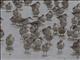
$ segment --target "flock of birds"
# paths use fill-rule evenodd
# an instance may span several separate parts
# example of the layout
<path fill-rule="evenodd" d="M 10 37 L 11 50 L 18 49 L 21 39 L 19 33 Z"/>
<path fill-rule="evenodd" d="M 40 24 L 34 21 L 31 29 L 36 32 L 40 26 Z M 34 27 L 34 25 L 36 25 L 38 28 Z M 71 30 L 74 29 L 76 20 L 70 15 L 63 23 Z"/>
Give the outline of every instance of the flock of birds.
<path fill-rule="evenodd" d="M 28 50 L 33 49 L 35 51 L 41 51 L 43 52 L 43 56 L 47 56 L 47 53 L 52 45 L 52 41 L 54 38 L 52 37 L 57 36 L 61 39 L 57 42 L 57 44 L 58 52 L 62 52 L 62 50 L 63 50 L 65 46 L 64 42 L 64 38 L 67 34 L 68 40 L 69 40 L 73 41 L 73 45 L 69 48 L 73 49 L 73 51 L 74 51 L 76 55 L 80 56 L 80 34 L 79 36 L 80 32 L 80 3 L 79 3 L 73 8 L 73 12 L 71 13 L 75 16 L 71 19 L 71 22 L 72 26 L 71 24 L 70 29 L 66 29 L 67 23 L 67 17 L 68 17 L 66 13 L 65 12 L 66 8 L 67 9 L 69 5 L 68 1 L 69 2 L 68 0 L 63 0 L 61 1 L 57 0 L 51 1 L 53 0 L 43 0 L 43 2 L 46 6 L 48 9 L 48 10 L 47 14 L 43 14 L 40 16 L 39 17 L 40 12 L 39 7 L 40 9 L 40 3 L 41 2 L 37 1 L 36 2 L 32 4 L 33 1 L 31 0 L 17 0 L 19 1 L 12 0 L 13 4 L 17 8 L 12 11 L 10 10 L 12 10 L 12 6 L 10 2 L 7 2 L 9 3 L 5 5 L 5 1 L 3 0 L 1 1 L 0 2 L 0 7 L 1 9 L 5 8 L 6 9 L 6 13 L 7 12 L 13 12 L 13 16 L 10 19 L 10 20 L 12 23 L 12 25 L 16 25 L 19 29 L 19 32 L 23 41 L 24 49 L 25 49 L 25 53 L 30 54 L 30 51 Z M 13 51 L 13 46 L 15 38 L 12 34 L 11 34 L 7 36 L 6 39 L 6 49 L 10 54 L 11 56 L 11 53 L 9 52 Z M 24 10 L 22 9 L 23 3 L 26 6 L 30 6 L 32 9 L 33 17 L 31 17 L 23 18 L 20 12 L 20 11 Z M 54 16 L 55 15 L 57 19 L 58 19 L 60 23 L 59 24 L 55 23 L 54 22 L 53 26 L 48 26 L 44 28 L 42 28 L 45 24 L 46 20 L 48 22 L 52 22 L 52 19 Z M 3 30 L 3 28 L 2 30 L 0 25 L 0 38 L 2 38 L 5 34 Z M 1 17 L 0 18 L 0 24 L 1 26 L 1 21 L 5 19 Z M 36 18 L 36 20 L 33 19 Z M 61 3 L 61 7 L 60 5 Z M 55 3 L 52 3 L 53 2 Z M 41 35 L 42 34 L 44 35 Z"/>

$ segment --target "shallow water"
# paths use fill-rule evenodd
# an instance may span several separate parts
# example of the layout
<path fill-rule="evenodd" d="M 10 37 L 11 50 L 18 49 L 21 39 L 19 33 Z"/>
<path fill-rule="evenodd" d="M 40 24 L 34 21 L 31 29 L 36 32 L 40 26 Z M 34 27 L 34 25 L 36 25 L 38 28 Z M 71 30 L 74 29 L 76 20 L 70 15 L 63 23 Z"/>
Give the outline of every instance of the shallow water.
<path fill-rule="evenodd" d="M 77 60 L 76 57 L 77 56 L 73 56 L 71 55 L 73 51 L 74 50 L 70 49 L 70 45 L 71 46 L 73 42 L 72 41 L 68 41 L 67 39 L 64 40 L 65 46 L 64 50 L 63 48 L 63 53 L 59 55 L 57 52 L 56 44 L 58 40 L 59 42 L 59 37 L 55 36 L 52 41 L 53 46 L 51 48 L 48 53 L 48 56 L 46 57 L 42 57 L 42 52 L 35 52 L 31 50 L 31 55 L 24 54 L 24 50 L 23 45 L 20 34 L 19 35 L 19 30 L 16 26 L 10 25 L 13 23 L 9 20 L 12 16 L 12 12 L 8 13 L 7 11 L 6 13 L 4 9 L 2 9 L 1 13 L 1 17 L 5 20 L 2 21 L 2 28 L 5 34 L 3 38 L 2 37 L 3 41 L 1 43 L 1 59 L 4 60 Z M 13 51 L 11 56 L 10 57 L 6 51 L 5 46 L 6 48 L 5 41 L 6 36 L 10 35 L 8 34 L 13 34 L 14 38 L 15 36 L 15 41 L 13 47 L 14 47 L 14 51 Z M 71 18 L 73 18 L 73 16 L 71 12 L 72 12 L 72 8 L 77 5 L 78 2 L 79 4 L 80 1 L 69 1 L 69 6 L 67 10 L 64 12 L 68 14 L 67 25 L 66 27 L 68 30 L 71 25 Z M 22 7 L 23 11 L 21 11 L 23 17 L 25 18 L 31 16 L 32 18 L 32 14 L 31 7 L 28 6 L 24 6 Z M 40 16 L 42 14 L 46 14 L 48 11 L 47 7 L 44 5 L 42 1 L 39 2 L 41 2 L 40 9 Z M 55 22 L 59 23 L 59 22 L 55 16 L 53 16 L 52 21 L 53 22 L 50 21 L 46 22 L 44 27 L 48 25 L 52 26 Z M 15 6 L 13 6 L 13 9 L 15 9 Z M 36 2 L 35 0 L 33 3 Z M 66 36 L 65 38 L 67 38 Z M 7 4 L 7 1 L 6 2 Z"/>

